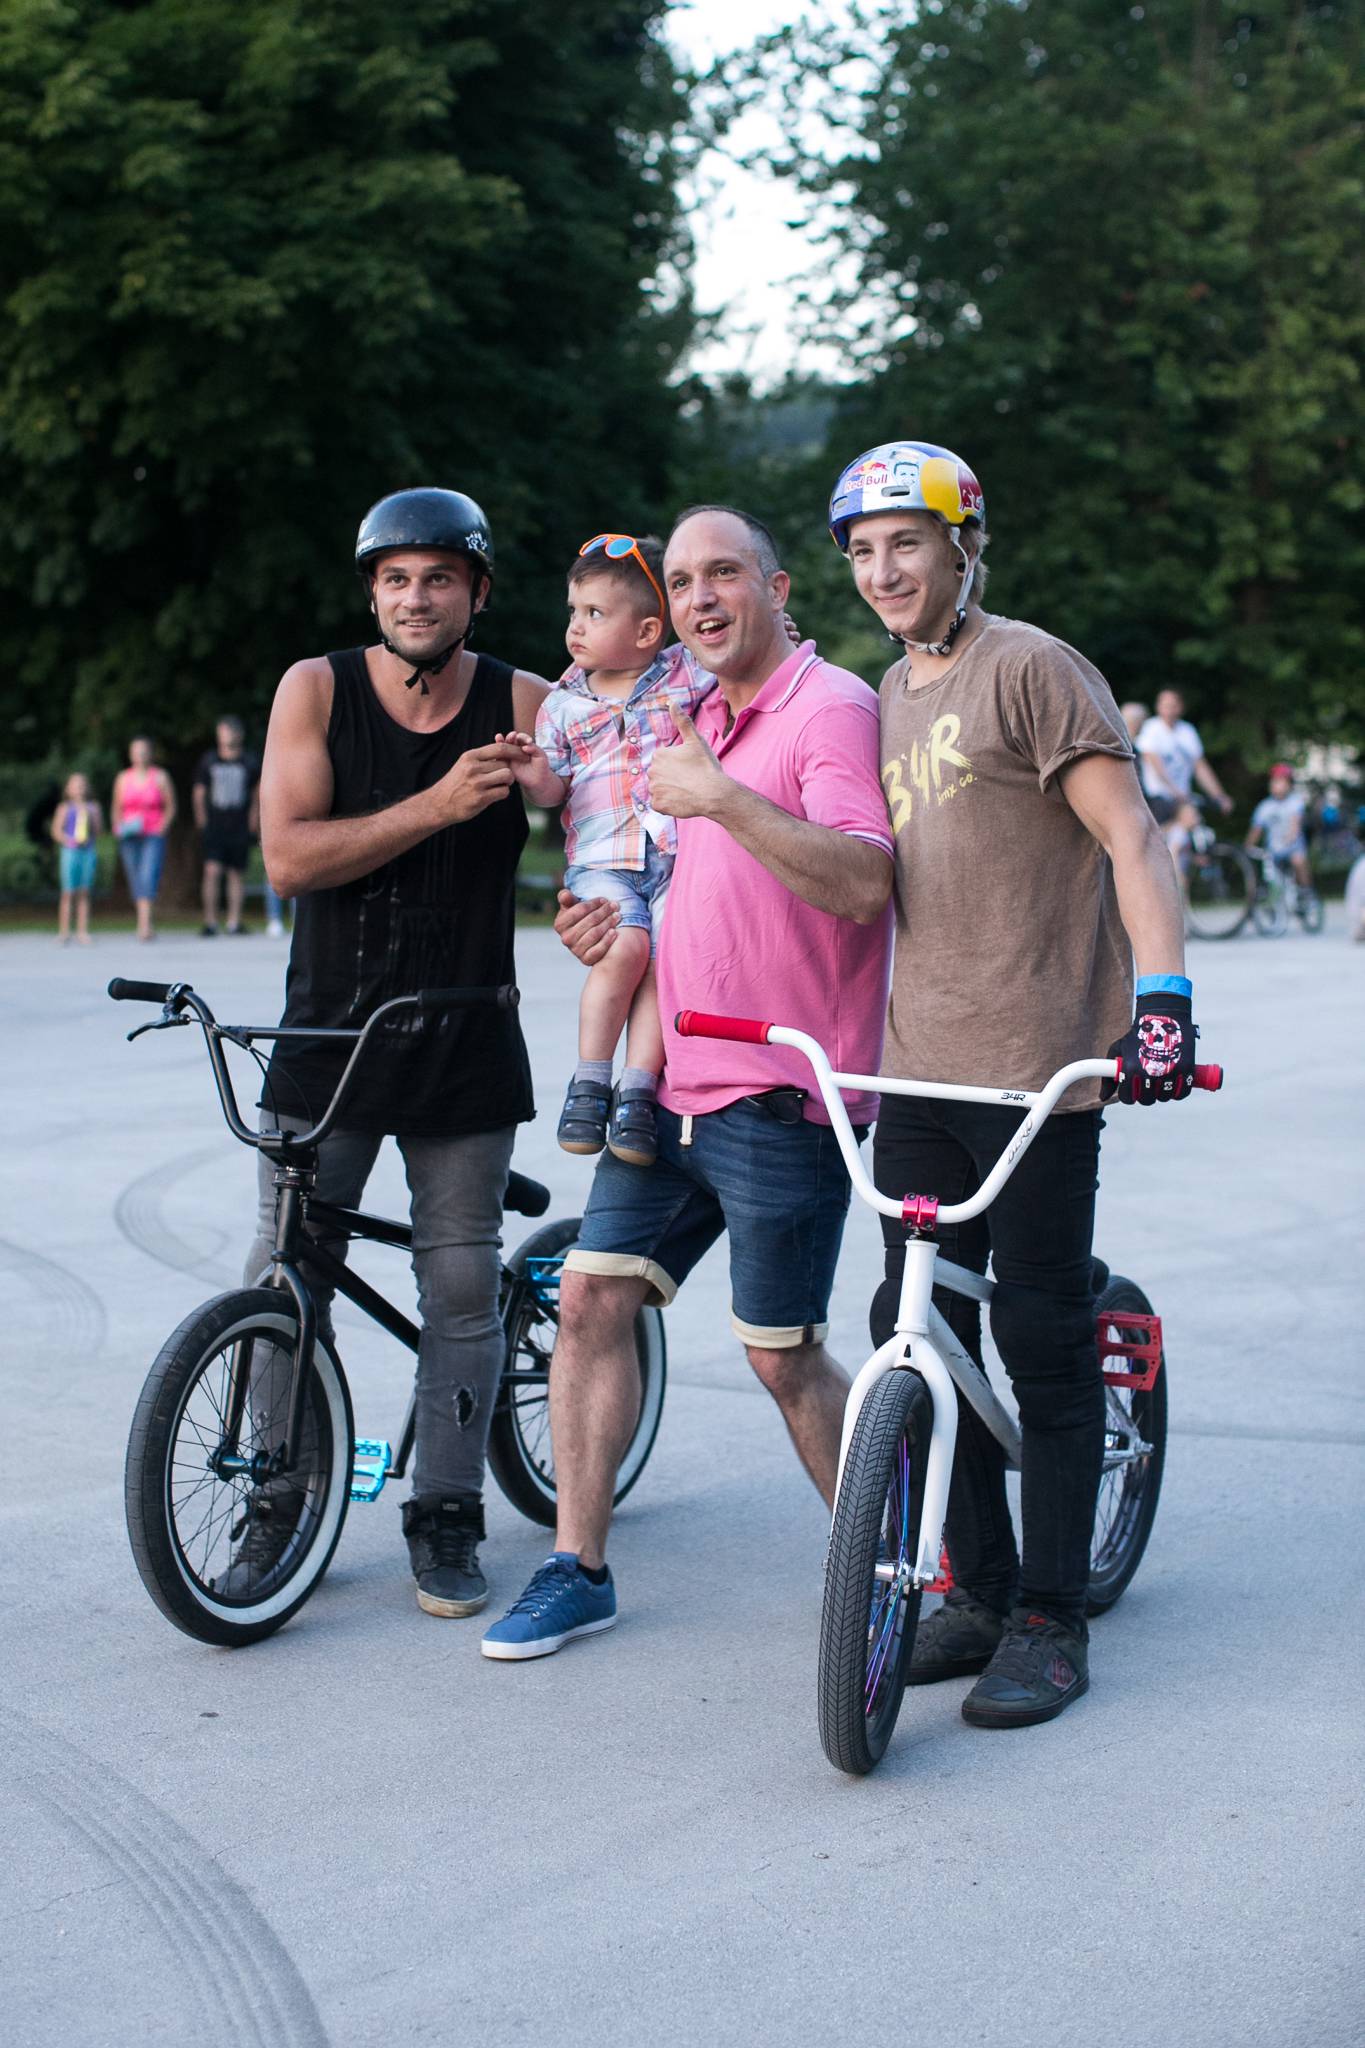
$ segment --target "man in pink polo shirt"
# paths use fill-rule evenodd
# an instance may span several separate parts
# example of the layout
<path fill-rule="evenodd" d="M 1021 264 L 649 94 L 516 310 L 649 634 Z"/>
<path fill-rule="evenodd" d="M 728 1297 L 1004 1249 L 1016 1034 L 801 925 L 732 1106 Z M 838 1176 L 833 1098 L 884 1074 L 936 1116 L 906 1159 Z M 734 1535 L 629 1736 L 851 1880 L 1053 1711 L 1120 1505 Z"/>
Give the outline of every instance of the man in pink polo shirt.
<path fill-rule="evenodd" d="M 639 1374 L 632 1329 L 640 1305 L 667 1301 L 721 1232 L 729 1233 L 733 1325 L 759 1378 L 777 1400 L 800 1458 L 826 1500 L 832 1502 L 847 1378 L 825 1348 L 828 1303 L 850 1186 L 821 1105 L 799 1087 L 804 1069 L 784 1050 L 678 1038 L 671 1021 L 679 1007 L 779 1018 L 811 1032 L 845 1072 L 878 1070 L 888 980 L 892 841 L 880 783 L 877 698 L 857 677 L 821 661 L 810 641 L 793 651 L 782 624 L 789 585 L 766 527 L 729 507 L 701 506 L 681 515 L 666 546 L 664 577 L 676 633 L 718 681 L 692 721 L 678 715 L 678 742 L 655 753 L 650 801 L 679 822 L 677 860 L 656 961 L 666 1045 L 657 1163 L 644 1169 L 604 1154 L 561 1286 L 560 1327 L 550 1384 L 558 1505 L 557 1546 L 512 1608 L 483 1638 L 486 1656 L 517 1661 L 552 1653 L 573 1637 L 612 1626 L 616 1597 L 604 1555 L 618 1463 L 638 1417 Z M 581 958 L 594 959 L 611 939 L 613 906 L 584 903 L 561 914 L 560 931 Z M 855 1127 L 873 1120 L 875 1097 L 848 1096 Z"/>

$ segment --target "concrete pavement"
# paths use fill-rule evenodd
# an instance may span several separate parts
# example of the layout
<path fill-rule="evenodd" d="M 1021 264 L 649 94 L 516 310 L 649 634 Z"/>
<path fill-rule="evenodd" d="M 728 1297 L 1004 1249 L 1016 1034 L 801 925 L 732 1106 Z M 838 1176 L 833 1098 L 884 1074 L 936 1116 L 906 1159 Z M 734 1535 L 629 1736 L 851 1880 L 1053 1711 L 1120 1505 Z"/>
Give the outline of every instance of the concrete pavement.
<path fill-rule="evenodd" d="M 1362 2028 L 1362 1367 L 1365 949 L 1346 942 L 1337 910 L 1325 935 L 1200 947 L 1191 957 L 1205 1056 L 1229 1068 L 1222 1096 L 1108 1118 L 1097 1249 L 1151 1291 L 1166 1320 L 1173 1424 L 1161 1515 L 1138 1580 L 1093 1634 L 1091 1694 L 1055 1724 L 1010 1735 L 967 1729 L 957 1684 L 911 1695 L 883 1766 L 859 1783 L 830 1771 L 815 1734 L 814 1667 L 826 1518 L 728 1330 L 725 1257 L 713 1252 L 669 1314 L 670 1388 L 656 1454 L 613 1533 L 622 1625 L 529 1667 L 481 1660 L 478 1621 L 437 1623 L 415 1609 L 393 1494 L 352 1511 L 328 1580 L 292 1625 L 254 1650 L 215 1652 L 174 1632 L 137 1581 L 122 1526 L 121 1467 L 130 1414 L 151 1357 L 181 1315 L 236 1278 L 251 1219 L 254 1160 L 225 1133 L 191 1032 L 123 1043 L 135 1015 L 101 994 L 111 973 L 192 979 L 222 1015 L 263 1022 L 278 1011 L 283 947 L 187 937 L 62 951 L 38 936 L 0 938 L 4 984 L 3 1403 L 0 1951 L 7 2038 L 18 2048 L 171 2044 L 616 2043 L 826 2044 L 870 2031 L 939 2048 L 1074 2048 L 1111 2035 L 1132 2048 L 1360 2043 Z M 520 974 L 541 1114 L 520 1140 L 517 1163 L 552 1186 L 552 1216 L 580 1209 L 589 1172 L 552 1142 L 580 984 L 550 933 L 521 938 Z M 404 1359 L 346 1308 L 339 1319 L 360 1430 L 391 1433 L 404 1405 Z M 880 1252 L 873 1218 L 850 1219 L 831 1339 L 846 1364 L 860 1362 Z M 491 1492 L 485 1560 L 498 1613 L 544 1553 L 544 1538 Z M 388 1147 L 371 1188 L 374 1206 L 402 1208 L 402 1167 Z M 363 1266 L 410 1295 L 400 1259 L 367 1247 Z"/>

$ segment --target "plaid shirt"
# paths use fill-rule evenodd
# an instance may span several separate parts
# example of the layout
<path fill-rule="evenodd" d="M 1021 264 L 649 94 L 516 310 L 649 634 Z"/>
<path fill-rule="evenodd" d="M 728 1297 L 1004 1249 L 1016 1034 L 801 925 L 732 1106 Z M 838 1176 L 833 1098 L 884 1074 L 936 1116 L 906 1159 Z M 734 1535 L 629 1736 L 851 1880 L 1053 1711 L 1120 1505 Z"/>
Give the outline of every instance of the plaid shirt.
<path fill-rule="evenodd" d="M 655 747 L 674 739 L 673 708 L 691 715 L 715 681 L 683 647 L 668 648 L 642 673 L 626 701 L 597 697 L 582 669 L 571 666 L 543 703 L 536 722 L 536 742 L 545 752 L 550 769 L 569 784 L 564 813 L 567 863 L 636 871 L 644 869 L 649 840 L 666 856 L 676 853 L 676 821 L 654 810 L 649 803 L 648 774 Z"/>

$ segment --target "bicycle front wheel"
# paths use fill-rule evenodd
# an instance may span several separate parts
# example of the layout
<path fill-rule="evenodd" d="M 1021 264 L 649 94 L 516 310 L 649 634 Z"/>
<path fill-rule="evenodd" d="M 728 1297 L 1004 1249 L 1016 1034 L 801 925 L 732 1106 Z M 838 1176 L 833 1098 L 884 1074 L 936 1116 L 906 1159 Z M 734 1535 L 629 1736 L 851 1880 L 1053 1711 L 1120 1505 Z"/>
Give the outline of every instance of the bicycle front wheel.
<path fill-rule="evenodd" d="M 1166 1366 L 1163 1352 L 1156 1379 L 1150 1391 L 1105 1385 L 1106 1412 L 1104 1458 L 1093 1531 L 1086 1613 L 1092 1616 L 1105 1612 L 1120 1598 L 1138 1568 L 1153 1526 L 1163 1474 L 1167 1432 Z M 1151 1315 L 1151 1305 L 1143 1291 L 1131 1281 L 1114 1275 L 1098 1299 L 1097 1310 L 1110 1339 L 1122 1342 L 1123 1311 Z M 1128 1370 L 1122 1353 L 1106 1361 L 1112 1369 Z"/>
<path fill-rule="evenodd" d="M 1284 889 L 1278 882 L 1259 889 L 1253 904 L 1253 920 L 1257 931 L 1263 935 L 1275 937 L 1285 935 L 1289 927 L 1289 912 Z"/>
<path fill-rule="evenodd" d="M 1250 860 L 1240 848 L 1217 841 L 1201 851 L 1191 851 L 1186 876 L 1186 924 L 1191 936 L 1213 940 L 1231 938 L 1241 931 L 1250 914 L 1255 893 L 1255 874 Z"/>
<path fill-rule="evenodd" d="M 819 1647 L 818 1696 L 820 1738 L 826 1755 L 838 1770 L 865 1775 L 882 1757 L 897 1719 L 904 1690 L 904 1674 L 918 1622 L 922 1594 L 911 1578 L 918 1548 L 925 1468 L 932 1429 L 932 1400 L 921 1376 L 905 1368 L 894 1368 L 875 1383 L 858 1416 L 843 1473 L 831 1531 Z"/>
<path fill-rule="evenodd" d="M 558 1510 L 549 1408 L 549 1369 L 559 1322 L 559 1280 L 565 1253 L 576 1242 L 581 1218 L 549 1223 L 529 1236 L 510 1258 L 503 1303 L 503 1322 L 506 1346 L 504 1377 L 490 1427 L 487 1459 L 503 1493 L 518 1510 L 540 1525 L 553 1528 Z M 636 1484 L 650 1456 L 660 1424 L 666 1388 L 666 1344 L 662 1313 L 647 1305 L 636 1314 L 633 1333 L 640 1378 L 640 1411 L 618 1472 L 613 1504 L 620 1504 Z"/>
<path fill-rule="evenodd" d="M 192 1313 L 170 1337 L 152 1366 L 135 1411 L 126 1460 L 125 1501 L 128 1531 L 137 1568 L 155 1604 L 177 1627 L 205 1642 L 237 1647 L 260 1639 L 282 1626 L 313 1592 L 331 1561 L 347 1511 L 353 1450 L 350 1395 L 338 1361 L 319 1336 L 305 1394 L 294 1468 L 285 1474 L 261 1476 L 285 1433 L 299 1318 L 292 1298 L 278 1289 L 261 1288 L 225 1294 Z M 220 1465 L 236 1388 L 247 1385 L 231 1466 Z"/>

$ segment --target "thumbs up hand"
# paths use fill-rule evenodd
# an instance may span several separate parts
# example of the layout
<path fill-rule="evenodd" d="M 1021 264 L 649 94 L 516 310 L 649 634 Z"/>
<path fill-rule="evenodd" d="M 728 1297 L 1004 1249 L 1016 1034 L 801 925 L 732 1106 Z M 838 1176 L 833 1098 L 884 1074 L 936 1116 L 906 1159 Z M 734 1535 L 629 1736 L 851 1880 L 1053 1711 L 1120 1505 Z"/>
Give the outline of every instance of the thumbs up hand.
<path fill-rule="evenodd" d="M 673 744 L 656 749 L 649 774 L 650 800 L 654 808 L 670 817 L 716 816 L 731 782 L 707 741 L 700 735 L 689 715 L 672 706 L 671 713 L 678 738 Z"/>

